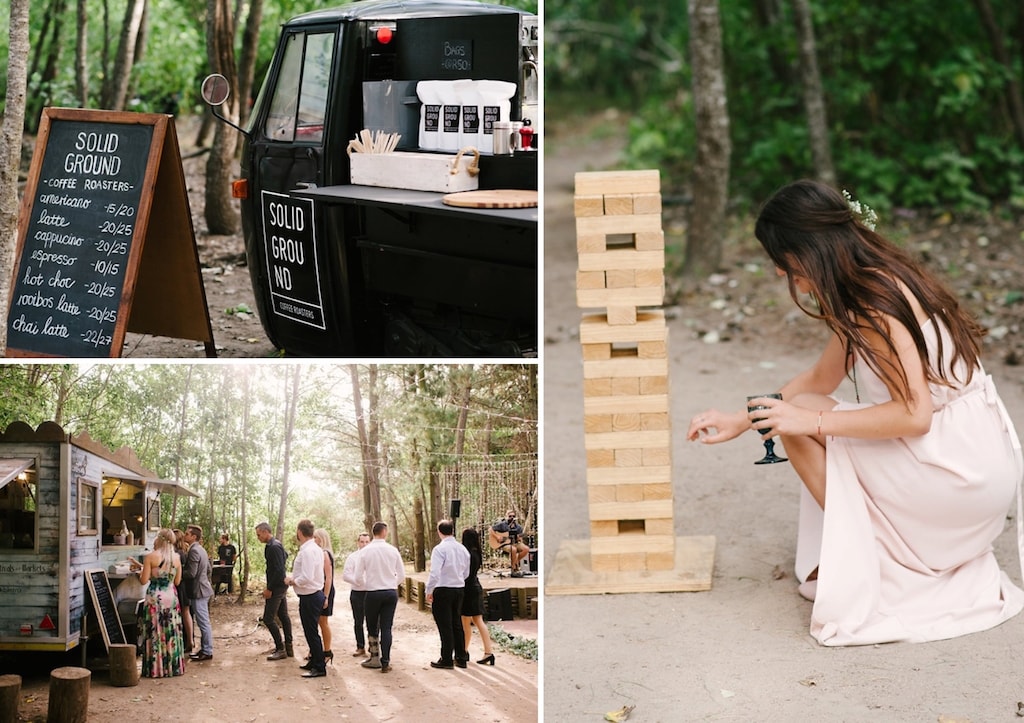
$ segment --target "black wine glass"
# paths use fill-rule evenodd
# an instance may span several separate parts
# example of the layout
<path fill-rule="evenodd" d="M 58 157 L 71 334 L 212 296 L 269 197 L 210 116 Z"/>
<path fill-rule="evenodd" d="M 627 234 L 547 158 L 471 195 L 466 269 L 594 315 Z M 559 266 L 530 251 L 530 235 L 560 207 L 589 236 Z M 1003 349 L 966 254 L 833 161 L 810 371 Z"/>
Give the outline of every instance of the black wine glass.
<path fill-rule="evenodd" d="M 788 458 L 779 456 L 774 453 L 774 447 L 775 441 L 771 438 L 763 439 L 766 455 L 761 459 L 757 460 L 754 464 L 769 464 L 788 461 Z M 782 395 L 778 393 L 772 393 L 768 394 L 761 394 L 747 397 L 748 404 L 747 408 L 749 413 L 762 409 L 766 409 L 767 406 L 751 404 L 752 400 L 764 398 L 782 399 Z M 770 427 L 756 430 L 763 434 L 770 432 Z M 755 419 L 756 422 L 761 420 Z"/>

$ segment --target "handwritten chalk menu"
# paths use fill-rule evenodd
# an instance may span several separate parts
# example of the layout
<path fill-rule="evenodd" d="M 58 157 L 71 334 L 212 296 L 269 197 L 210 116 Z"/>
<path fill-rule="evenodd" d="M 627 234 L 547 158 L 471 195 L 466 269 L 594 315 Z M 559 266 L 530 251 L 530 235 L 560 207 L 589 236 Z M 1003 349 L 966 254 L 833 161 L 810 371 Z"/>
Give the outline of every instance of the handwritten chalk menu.
<path fill-rule="evenodd" d="M 126 640 L 108 579 L 105 570 L 89 570 L 86 575 L 86 579 L 93 608 L 106 646 L 109 651 L 110 644 L 125 644 Z"/>
<path fill-rule="evenodd" d="M 19 220 L 18 248 L 7 320 L 8 356 L 53 356 L 98 357 L 120 355 L 126 330 L 207 341 L 207 354 L 213 356 L 212 335 L 176 137 L 171 116 L 52 108 L 45 110 Z"/>

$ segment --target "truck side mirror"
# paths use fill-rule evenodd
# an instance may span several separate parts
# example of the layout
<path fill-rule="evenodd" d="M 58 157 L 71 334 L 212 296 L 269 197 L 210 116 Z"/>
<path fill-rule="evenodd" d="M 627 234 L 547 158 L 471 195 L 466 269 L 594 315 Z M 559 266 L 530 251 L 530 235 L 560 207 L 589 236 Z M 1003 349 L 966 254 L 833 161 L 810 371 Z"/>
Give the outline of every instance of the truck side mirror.
<path fill-rule="evenodd" d="M 248 132 L 219 113 L 216 109 L 226 102 L 230 94 L 230 84 L 225 76 L 218 73 L 207 75 L 201 86 L 201 95 L 205 102 L 209 105 L 214 116 L 225 123 L 248 137 Z"/>

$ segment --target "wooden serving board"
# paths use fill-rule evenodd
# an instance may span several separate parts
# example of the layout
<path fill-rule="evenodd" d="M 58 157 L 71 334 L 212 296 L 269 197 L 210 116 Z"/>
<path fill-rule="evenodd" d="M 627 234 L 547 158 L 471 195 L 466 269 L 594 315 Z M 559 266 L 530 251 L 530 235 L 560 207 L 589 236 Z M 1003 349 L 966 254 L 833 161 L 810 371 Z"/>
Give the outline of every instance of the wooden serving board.
<path fill-rule="evenodd" d="M 531 190 L 507 189 L 497 189 L 493 190 L 477 190 L 446 194 L 441 198 L 444 204 L 452 206 L 474 208 L 529 208 L 538 206 L 538 192 Z"/>

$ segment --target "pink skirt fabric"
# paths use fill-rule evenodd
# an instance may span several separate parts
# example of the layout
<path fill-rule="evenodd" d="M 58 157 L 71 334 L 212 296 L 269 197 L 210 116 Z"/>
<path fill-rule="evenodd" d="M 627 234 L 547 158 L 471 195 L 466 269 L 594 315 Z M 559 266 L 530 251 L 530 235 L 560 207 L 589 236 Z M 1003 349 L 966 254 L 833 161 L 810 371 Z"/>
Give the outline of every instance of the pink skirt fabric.
<path fill-rule="evenodd" d="M 795 572 L 802 582 L 817 567 L 818 583 L 801 585 L 801 592 L 814 599 L 810 632 L 821 644 L 831 646 L 871 644 L 900 641 L 920 642 L 950 638 L 995 627 L 1024 609 L 1024 594 L 1001 569 L 991 546 L 1003 530 L 1008 510 L 1018 492 L 1024 468 L 1018 437 L 990 378 L 979 369 L 965 390 L 932 389 L 936 407 L 930 432 L 921 437 L 880 440 L 829 437 L 826 456 L 826 499 L 824 512 L 803 488 Z M 862 395 L 866 388 L 876 401 L 888 394 L 864 364 L 857 364 Z M 861 408 L 868 404 L 839 402 L 836 410 Z"/>

